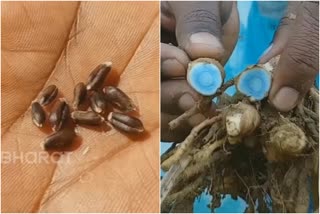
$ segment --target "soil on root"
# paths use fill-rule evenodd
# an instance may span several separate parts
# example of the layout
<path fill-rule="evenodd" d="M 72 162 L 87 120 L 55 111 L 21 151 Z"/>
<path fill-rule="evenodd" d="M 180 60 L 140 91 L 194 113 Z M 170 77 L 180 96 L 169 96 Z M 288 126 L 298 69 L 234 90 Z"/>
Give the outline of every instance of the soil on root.
<path fill-rule="evenodd" d="M 183 142 L 174 144 L 171 149 L 162 155 L 161 160 L 162 168 L 167 172 L 161 183 L 161 212 L 192 212 L 192 203 L 205 189 L 212 197 L 212 201 L 208 206 L 213 210 L 221 205 L 221 199 L 229 194 L 234 198 L 240 197 L 246 201 L 248 205 L 246 212 L 307 212 L 311 200 L 313 200 L 314 209 L 318 210 L 318 178 L 319 106 L 319 95 L 316 89 L 311 89 L 303 101 L 293 110 L 285 114 L 277 112 L 266 100 L 259 102 L 252 103 L 243 96 L 238 94 L 233 97 L 220 93 L 217 104 L 221 112 L 214 118 L 209 118 L 193 129 L 189 136 Z M 227 110 L 239 102 L 254 106 L 260 116 L 260 124 L 254 131 L 247 135 L 237 137 L 236 143 L 229 143 L 235 138 L 228 135 L 225 118 Z M 179 125 L 179 121 L 175 120 L 175 126 Z"/>

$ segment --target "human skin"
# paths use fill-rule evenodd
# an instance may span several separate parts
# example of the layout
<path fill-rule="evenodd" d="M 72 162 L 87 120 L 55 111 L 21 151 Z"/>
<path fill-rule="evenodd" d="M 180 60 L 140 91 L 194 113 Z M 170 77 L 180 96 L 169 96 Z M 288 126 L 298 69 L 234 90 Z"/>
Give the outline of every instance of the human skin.
<path fill-rule="evenodd" d="M 75 84 L 86 79 L 94 67 L 105 61 L 113 61 L 112 75 L 107 80 L 108 84 L 117 85 L 129 95 L 139 107 L 140 117 L 148 133 L 140 137 L 129 137 L 112 129 L 104 133 L 100 128 L 78 127 L 79 136 L 77 148 L 60 156 L 58 164 L 54 161 L 35 163 L 17 160 L 13 163 L 2 163 L 2 212 L 159 212 L 159 80 L 158 76 L 159 62 L 159 14 L 157 2 L 80 2 L 2 2 L 2 122 L 2 157 L 4 161 L 4 154 L 24 154 L 41 152 L 40 144 L 48 134 L 31 123 L 30 104 L 44 87 L 50 84 L 56 84 L 60 91 L 69 103 L 71 103 Z"/>
<path fill-rule="evenodd" d="M 269 101 L 279 110 L 285 112 L 293 109 L 303 98 L 314 82 L 316 76 L 319 71 L 319 2 L 289 2 L 288 11 L 281 21 L 281 23 L 275 35 L 272 48 L 263 56 L 261 58 L 259 62 L 264 63 L 276 55 L 281 54 L 280 60 L 274 72 L 273 83 L 269 95 Z M 296 15 L 295 19 L 289 18 L 292 14 Z"/>
<path fill-rule="evenodd" d="M 161 86 L 162 90 L 161 97 L 161 140 L 166 141 L 173 141 L 178 142 L 184 139 L 192 127 L 204 120 L 204 116 L 198 115 L 197 120 L 191 119 L 180 129 L 173 132 L 168 129 L 168 123 L 193 105 L 199 99 L 199 95 L 188 85 L 185 79 L 186 71 L 189 62 L 200 57 L 214 58 L 224 64 L 230 55 L 237 40 L 239 25 L 238 15 L 234 3 L 230 2 L 162 2 L 161 19 L 162 31 L 161 67 L 162 79 Z M 292 109 L 300 102 L 314 82 L 315 77 L 319 70 L 319 3 L 313 2 L 305 2 L 301 3 L 289 2 L 288 9 L 275 35 L 272 48 L 260 58 L 259 63 L 265 63 L 275 56 L 281 54 L 280 62 L 274 72 L 273 81 L 268 100 L 278 111 L 286 112 Z M 169 45 L 164 43 L 171 43 L 175 45 Z M 291 18 L 292 13 L 296 18 Z"/>
<path fill-rule="evenodd" d="M 190 131 L 192 127 L 204 120 L 206 116 L 214 114 L 214 105 L 208 115 L 198 114 L 192 117 L 184 124 L 173 131 L 169 131 L 168 122 L 177 117 L 185 111 L 193 106 L 200 97 L 188 84 L 185 79 L 187 67 L 190 60 L 194 60 L 201 57 L 213 58 L 218 60 L 224 65 L 234 49 L 237 39 L 239 31 L 239 18 L 235 2 L 193 2 L 162 2 L 161 7 L 161 26 L 162 26 L 161 49 L 161 141 L 173 141 L 178 142 L 184 139 Z M 174 45 L 167 45 L 171 43 Z"/>

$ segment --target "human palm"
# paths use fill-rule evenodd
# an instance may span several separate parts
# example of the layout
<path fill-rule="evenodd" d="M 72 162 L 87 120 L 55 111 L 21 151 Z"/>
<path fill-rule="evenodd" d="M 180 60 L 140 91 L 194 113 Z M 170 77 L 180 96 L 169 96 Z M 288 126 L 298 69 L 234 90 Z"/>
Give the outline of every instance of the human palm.
<path fill-rule="evenodd" d="M 72 101 L 74 85 L 85 80 L 95 66 L 106 61 L 113 61 L 113 70 L 107 81 L 107 84 L 117 85 L 129 95 L 139 107 L 140 117 L 148 133 L 140 138 L 133 138 L 122 134 L 113 129 L 105 132 L 98 128 L 90 129 L 78 127 L 81 144 L 71 152 L 61 154 L 58 161 L 31 163 L 17 160 L 9 163 L 2 162 L 2 212 L 157 212 L 159 201 L 159 174 L 158 170 L 159 140 L 159 80 L 158 76 L 159 58 L 159 20 L 158 3 L 154 2 L 80 2 L 4 2 L 2 6 L 2 122 L 2 154 L 24 154 L 42 151 L 40 144 L 48 133 L 35 127 L 32 123 L 30 111 L 30 104 L 43 88 L 51 84 L 57 85 L 61 94 L 69 103 Z"/>

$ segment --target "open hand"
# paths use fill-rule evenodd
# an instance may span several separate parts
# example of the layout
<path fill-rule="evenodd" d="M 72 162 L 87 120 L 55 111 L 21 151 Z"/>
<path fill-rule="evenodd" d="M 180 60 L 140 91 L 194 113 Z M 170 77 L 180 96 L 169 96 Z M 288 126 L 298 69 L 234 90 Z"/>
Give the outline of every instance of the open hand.
<path fill-rule="evenodd" d="M 2 212 L 158 212 L 159 202 L 159 124 L 159 90 L 158 74 L 159 44 L 158 25 L 159 15 L 157 2 L 24 2 L 3 2 L 2 7 L 2 158 Z M 99 63 L 113 61 L 112 75 L 107 80 L 108 84 L 117 85 L 129 95 L 139 107 L 140 115 L 148 134 L 140 138 L 132 138 L 122 134 L 113 129 L 105 133 L 99 129 L 79 127 L 79 134 L 82 144 L 72 152 L 66 152 L 59 157 L 59 161 L 41 161 L 34 156 L 43 152 L 39 145 L 47 135 L 31 123 L 30 104 L 44 87 L 50 84 L 56 84 L 62 95 L 70 104 L 73 96 L 73 89 L 76 83 L 87 80 L 89 74 Z M 12 160 L 13 155 L 24 158 Z"/>

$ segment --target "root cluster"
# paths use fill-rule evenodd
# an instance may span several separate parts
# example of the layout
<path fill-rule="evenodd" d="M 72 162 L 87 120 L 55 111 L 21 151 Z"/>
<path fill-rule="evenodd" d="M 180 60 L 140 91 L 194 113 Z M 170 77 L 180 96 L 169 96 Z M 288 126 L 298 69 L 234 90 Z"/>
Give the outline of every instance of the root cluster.
<path fill-rule="evenodd" d="M 229 97 L 221 91 L 217 94 L 218 115 L 207 119 L 193 129 L 183 142 L 174 144 L 161 158 L 161 168 L 167 172 L 161 183 L 161 212 L 186 212 L 186 209 L 192 209 L 192 203 L 204 190 L 213 197 L 209 205 L 212 210 L 220 206 L 222 198 L 229 194 L 235 199 L 240 197 L 247 202 L 246 212 L 307 212 L 311 200 L 313 200 L 314 210 L 318 209 L 318 182 L 319 102 L 319 95 L 317 90 L 312 88 L 300 105 L 290 112 L 283 114 L 278 112 L 265 100 L 253 103 L 248 99 L 239 94 Z M 182 120 L 193 114 L 206 109 L 204 107 L 212 97 L 205 98 L 193 108 L 171 123 L 173 129 L 181 124 Z"/>

